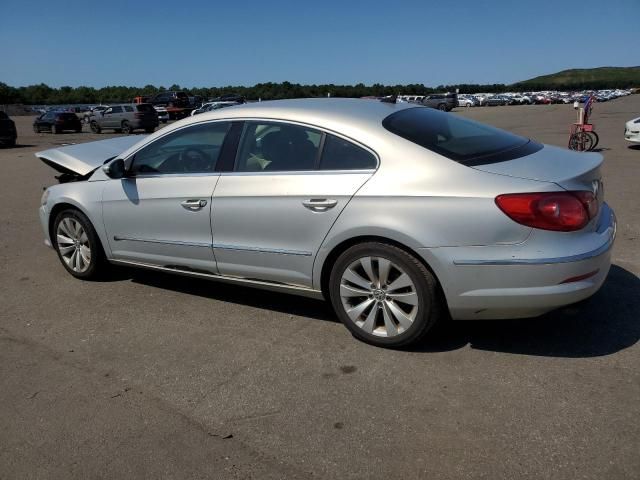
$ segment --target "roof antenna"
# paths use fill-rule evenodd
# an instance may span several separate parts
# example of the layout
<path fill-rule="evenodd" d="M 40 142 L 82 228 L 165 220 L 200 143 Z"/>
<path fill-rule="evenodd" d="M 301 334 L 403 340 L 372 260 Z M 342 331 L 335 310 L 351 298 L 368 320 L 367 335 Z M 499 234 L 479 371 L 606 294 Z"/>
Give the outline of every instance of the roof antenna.
<path fill-rule="evenodd" d="M 397 99 L 398 95 L 397 94 L 393 94 L 393 95 L 385 97 L 384 97 L 379 101 L 386 103 L 397 103 Z"/>

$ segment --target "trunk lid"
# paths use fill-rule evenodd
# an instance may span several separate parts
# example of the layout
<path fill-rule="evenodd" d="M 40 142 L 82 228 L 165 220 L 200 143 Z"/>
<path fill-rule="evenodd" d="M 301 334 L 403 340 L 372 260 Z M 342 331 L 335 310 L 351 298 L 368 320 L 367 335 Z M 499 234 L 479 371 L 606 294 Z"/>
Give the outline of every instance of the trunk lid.
<path fill-rule="evenodd" d="M 601 207 L 604 200 L 604 193 L 600 167 L 603 161 L 602 154 L 590 152 L 576 152 L 553 146 L 545 145 L 542 149 L 530 155 L 502 162 L 471 167 L 486 172 L 514 177 L 555 183 L 565 190 L 572 191 L 592 191 Z"/>
<path fill-rule="evenodd" d="M 105 161 L 118 155 L 144 139 L 147 135 L 132 135 L 74 145 L 65 146 L 35 153 L 35 156 L 52 168 L 62 173 L 84 176 L 88 174 L 103 164 Z"/>

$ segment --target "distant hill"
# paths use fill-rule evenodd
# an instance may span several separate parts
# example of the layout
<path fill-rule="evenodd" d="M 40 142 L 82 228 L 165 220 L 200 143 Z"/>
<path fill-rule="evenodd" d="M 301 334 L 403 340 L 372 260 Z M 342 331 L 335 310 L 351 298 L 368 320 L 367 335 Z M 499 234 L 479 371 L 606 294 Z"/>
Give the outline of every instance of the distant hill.
<path fill-rule="evenodd" d="M 574 89 L 591 88 L 595 89 L 608 88 L 619 88 L 640 87 L 640 66 L 632 67 L 602 67 L 586 69 L 572 69 L 566 70 L 552 74 L 540 76 L 527 80 L 515 83 L 514 85 L 522 88 L 537 89 Z"/>

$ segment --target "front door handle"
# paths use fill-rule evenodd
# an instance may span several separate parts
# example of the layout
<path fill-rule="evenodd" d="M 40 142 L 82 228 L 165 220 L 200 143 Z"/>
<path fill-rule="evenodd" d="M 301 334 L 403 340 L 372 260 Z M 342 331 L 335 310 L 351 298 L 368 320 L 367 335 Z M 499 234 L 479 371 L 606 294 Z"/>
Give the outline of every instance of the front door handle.
<path fill-rule="evenodd" d="M 201 199 L 189 199 L 191 200 L 186 200 L 182 202 L 181 203 L 182 206 L 188 209 L 192 209 L 193 210 L 202 208 L 206 206 L 207 204 L 207 200 Z"/>
<path fill-rule="evenodd" d="M 329 210 L 337 205 L 337 200 L 329 199 L 310 199 L 302 202 L 303 206 L 313 211 L 321 212 Z"/>

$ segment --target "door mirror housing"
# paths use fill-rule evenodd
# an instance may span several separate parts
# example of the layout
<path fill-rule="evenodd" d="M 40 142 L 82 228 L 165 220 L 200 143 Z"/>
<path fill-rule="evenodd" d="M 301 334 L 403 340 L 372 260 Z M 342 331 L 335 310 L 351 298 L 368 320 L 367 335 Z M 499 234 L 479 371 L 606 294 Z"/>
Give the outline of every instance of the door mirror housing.
<path fill-rule="evenodd" d="M 125 164 L 123 159 L 115 159 L 102 167 L 103 172 L 111 179 L 119 179 L 125 177 Z"/>

